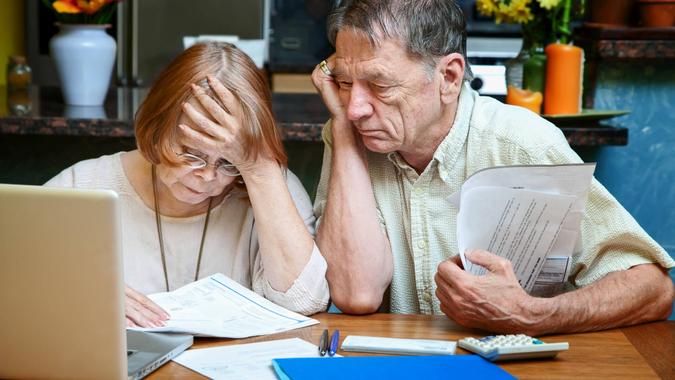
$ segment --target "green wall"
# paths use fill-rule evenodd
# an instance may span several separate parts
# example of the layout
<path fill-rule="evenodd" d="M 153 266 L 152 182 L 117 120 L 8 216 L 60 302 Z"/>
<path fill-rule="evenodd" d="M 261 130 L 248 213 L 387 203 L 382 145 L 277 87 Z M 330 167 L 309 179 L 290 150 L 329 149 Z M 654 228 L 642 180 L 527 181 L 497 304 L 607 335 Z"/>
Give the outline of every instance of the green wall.
<path fill-rule="evenodd" d="M 2 69 L 0 73 L 0 86 L 6 85 L 6 69 L 9 56 L 14 55 L 25 55 L 24 24 L 24 0 L 0 0 L 0 68 Z"/>

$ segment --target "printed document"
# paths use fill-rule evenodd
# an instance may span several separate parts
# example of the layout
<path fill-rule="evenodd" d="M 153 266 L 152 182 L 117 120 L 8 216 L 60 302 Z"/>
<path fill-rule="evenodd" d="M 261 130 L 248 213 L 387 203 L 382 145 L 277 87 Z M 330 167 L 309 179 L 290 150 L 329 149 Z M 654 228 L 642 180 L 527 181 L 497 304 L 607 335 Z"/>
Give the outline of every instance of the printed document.
<path fill-rule="evenodd" d="M 193 349 L 186 351 L 172 360 L 203 375 L 213 379 L 270 380 L 278 380 L 272 365 L 272 359 L 283 358 L 308 357 L 319 357 L 317 346 L 298 338 L 262 342 L 200 349 Z"/>
<path fill-rule="evenodd" d="M 242 338 L 276 333 L 318 324 L 318 321 L 288 310 L 270 301 L 219 273 L 192 283 L 170 292 L 154 294 L 147 296 L 169 313 L 170 317 L 165 327 L 138 329 L 143 331 L 185 333 L 200 336 L 228 338 Z"/>
<path fill-rule="evenodd" d="M 457 220 L 457 231 L 460 256 L 465 270 L 478 275 L 485 273 L 485 269 L 468 261 L 464 254 L 467 249 L 482 249 L 510 260 L 520 284 L 528 292 L 535 295 L 547 295 L 559 291 L 569 275 L 572 254 L 580 248 L 580 224 L 585 211 L 585 205 L 596 164 L 570 164 L 565 165 L 513 166 L 493 167 L 476 172 L 466 180 L 458 193 L 452 195 L 448 200 L 459 208 Z"/>

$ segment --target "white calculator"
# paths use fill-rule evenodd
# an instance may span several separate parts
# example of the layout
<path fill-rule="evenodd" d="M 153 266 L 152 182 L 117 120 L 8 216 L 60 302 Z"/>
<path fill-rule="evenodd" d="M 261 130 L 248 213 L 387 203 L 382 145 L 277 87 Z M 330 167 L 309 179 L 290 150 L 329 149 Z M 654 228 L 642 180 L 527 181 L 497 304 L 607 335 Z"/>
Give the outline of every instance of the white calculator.
<path fill-rule="evenodd" d="M 480 338 L 464 338 L 458 341 L 458 346 L 464 349 L 475 353 L 491 361 L 504 360 L 555 357 L 559 352 L 568 350 L 569 346 L 568 342 L 554 343 L 546 343 L 538 339 L 522 334 L 516 335 L 502 335 L 488 336 Z"/>

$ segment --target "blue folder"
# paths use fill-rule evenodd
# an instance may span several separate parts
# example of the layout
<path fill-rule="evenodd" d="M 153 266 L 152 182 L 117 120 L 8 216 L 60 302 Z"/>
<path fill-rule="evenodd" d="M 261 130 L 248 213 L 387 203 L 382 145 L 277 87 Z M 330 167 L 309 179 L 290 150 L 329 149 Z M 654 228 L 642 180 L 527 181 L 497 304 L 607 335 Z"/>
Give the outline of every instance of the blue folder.
<path fill-rule="evenodd" d="M 451 379 L 516 379 L 514 377 L 496 365 L 476 355 L 442 355 L 438 356 L 375 356 L 353 357 L 299 358 L 273 359 L 273 365 L 279 380 L 299 380 L 310 379 L 331 380 L 360 379 L 368 380 L 381 379 L 391 380 L 402 379 L 446 380 Z"/>

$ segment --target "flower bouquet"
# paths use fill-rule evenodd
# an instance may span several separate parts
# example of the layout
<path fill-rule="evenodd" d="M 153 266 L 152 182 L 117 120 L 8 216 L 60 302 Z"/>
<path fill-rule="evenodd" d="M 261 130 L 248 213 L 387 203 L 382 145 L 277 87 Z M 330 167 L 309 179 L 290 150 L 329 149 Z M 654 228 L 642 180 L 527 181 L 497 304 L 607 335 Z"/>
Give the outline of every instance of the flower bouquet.
<path fill-rule="evenodd" d="M 494 17 L 496 23 L 514 23 L 521 24 L 523 35 L 523 45 L 517 57 L 507 63 L 507 103 L 524 106 L 540 114 L 542 102 L 546 113 L 562 113 L 546 105 L 553 104 L 549 100 L 560 99 L 560 96 L 548 95 L 551 91 L 547 87 L 547 81 L 559 82 L 562 77 L 569 83 L 575 82 L 577 76 L 580 84 L 580 64 L 576 64 L 574 68 L 579 68 L 576 73 L 561 73 L 551 67 L 550 57 L 555 55 L 556 59 L 573 51 L 573 58 L 567 60 L 564 66 L 578 59 L 580 49 L 567 44 L 571 38 L 570 22 L 573 13 L 583 14 L 585 0 L 477 0 L 476 5 L 478 11 L 485 16 Z M 565 106 L 565 113 L 576 113 L 580 111 L 580 101 L 577 105 L 578 111 L 574 111 L 575 106 Z M 556 84 L 551 83 L 555 90 Z M 576 89 L 570 91 L 576 94 Z M 554 64 L 555 68 L 561 66 Z"/>
<path fill-rule="evenodd" d="M 109 24 L 112 17 L 115 11 L 118 1 L 114 0 L 59 0 L 55 1 L 47 0 L 41 0 L 47 7 L 53 10 L 59 23 L 66 24 Z"/>

